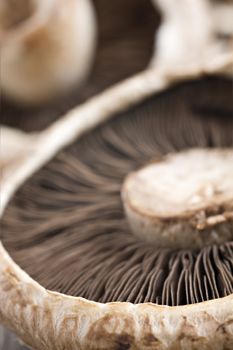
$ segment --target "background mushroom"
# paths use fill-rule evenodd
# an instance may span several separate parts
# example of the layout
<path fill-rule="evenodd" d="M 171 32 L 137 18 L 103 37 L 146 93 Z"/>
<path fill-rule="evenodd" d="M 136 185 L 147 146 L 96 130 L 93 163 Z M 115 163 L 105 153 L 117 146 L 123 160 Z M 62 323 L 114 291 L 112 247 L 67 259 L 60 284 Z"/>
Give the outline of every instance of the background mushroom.
<path fill-rule="evenodd" d="M 96 48 L 93 58 L 93 65 L 91 71 L 84 81 L 81 88 L 77 84 L 71 89 L 60 97 L 43 105 L 36 106 L 31 107 L 27 104 L 26 106 L 19 106 L 14 104 L 5 98 L 2 99 L 2 123 L 14 128 L 16 127 L 28 132 L 32 132 L 43 129 L 69 110 L 113 84 L 122 80 L 144 69 L 149 63 L 153 49 L 154 34 L 160 20 L 158 12 L 154 11 L 151 1 L 129 0 L 122 2 L 114 2 L 106 0 L 96 0 L 93 4 L 98 26 L 98 31 L 96 39 Z"/>
<path fill-rule="evenodd" d="M 80 84 L 86 76 L 90 69 L 94 53 L 96 33 L 95 15 L 90 0 L 67 1 L 53 0 L 48 1 L 26 0 L 19 2 L 12 0 L 2 0 L 0 8 L 1 25 L 0 29 L 1 59 L 1 91 L 8 98 L 25 105 L 44 103 L 71 88 L 76 84 Z"/>
<path fill-rule="evenodd" d="M 156 36 L 154 54 L 151 60 L 151 65 L 162 67 L 167 70 L 174 70 L 175 65 L 177 71 L 186 68 L 197 70 L 199 66 L 211 61 L 220 53 L 232 53 L 233 47 L 233 28 L 231 19 L 233 11 L 233 1 L 199 0 L 192 2 L 185 0 L 178 1 L 166 0 L 153 0 L 154 5 L 161 11 L 163 19 L 162 24 Z M 226 72 L 232 74 L 232 68 Z"/>

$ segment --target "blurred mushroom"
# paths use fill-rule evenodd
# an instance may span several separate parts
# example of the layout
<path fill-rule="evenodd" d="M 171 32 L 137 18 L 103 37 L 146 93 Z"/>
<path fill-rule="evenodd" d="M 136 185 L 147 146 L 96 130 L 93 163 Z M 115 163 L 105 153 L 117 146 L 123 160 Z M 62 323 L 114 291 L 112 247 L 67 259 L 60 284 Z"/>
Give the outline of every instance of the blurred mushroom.
<path fill-rule="evenodd" d="M 23 161 L 27 155 L 32 153 L 36 143 L 37 138 L 37 134 L 29 134 L 24 132 L 17 129 L 12 128 L 4 126 L 1 126 L 0 135 L 1 133 L 0 152 L 0 161 L 1 181 L 4 182 L 6 178 L 9 180 L 9 178 L 20 165 Z"/>
<path fill-rule="evenodd" d="M 91 2 L 87 0 L 25 0 L 21 1 L 11 0 L 2 0 L 0 6 L 1 80 L 1 90 L 8 98 L 25 105 L 42 103 L 62 93 L 74 85 L 82 82 L 90 69 L 94 53 L 96 28 L 95 18 Z"/>
<path fill-rule="evenodd" d="M 184 0 L 152 0 L 156 7 L 162 12 L 163 20 L 155 42 L 155 51 L 151 61 L 151 67 L 163 67 L 167 70 L 175 70 L 184 71 L 187 69 L 191 69 L 195 70 L 206 65 L 210 65 L 219 55 L 226 56 L 232 56 L 233 52 L 233 27 L 232 23 L 233 1 L 223 1 L 199 0 L 194 1 Z M 232 65 L 225 70 L 232 73 Z"/>

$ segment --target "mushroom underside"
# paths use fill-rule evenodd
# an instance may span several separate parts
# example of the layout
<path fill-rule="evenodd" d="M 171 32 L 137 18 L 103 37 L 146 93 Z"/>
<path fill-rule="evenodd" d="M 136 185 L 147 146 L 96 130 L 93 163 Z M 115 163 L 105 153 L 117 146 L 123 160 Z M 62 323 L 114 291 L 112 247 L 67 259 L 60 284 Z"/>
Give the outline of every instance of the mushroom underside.
<path fill-rule="evenodd" d="M 224 97 L 215 99 L 215 105 L 210 107 L 208 93 L 202 101 L 203 94 L 210 81 L 200 81 L 196 83 L 182 84 L 159 96 L 153 98 L 91 131 L 58 155 L 28 180 L 15 195 L 9 204 L 3 218 L 1 240 L 16 262 L 39 283 L 49 289 L 101 302 L 118 301 L 129 301 L 134 303 L 147 302 L 169 305 L 177 305 L 194 303 L 225 296 L 233 293 L 233 231 L 232 218 L 227 221 L 229 234 L 226 240 L 219 243 L 211 242 L 202 247 L 179 247 L 173 246 L 161 247 L 133 234 L 125 215 L 121 197 L 122 186 L 125 178 L 128 174 L 152 162 L 159 162 L 168 154 L 178 154 L 186 150 L 199 149 L 209 152 L 227 148 L 232 153 L 233 139 L 233 119 L 226 100 L 230 98 L 228 81 L 211 80 L 211 84 L 215 84 L 216 91 L 224 86 Z M 213 228 L 218 233 L 222 232 L 222 222 Z"/>

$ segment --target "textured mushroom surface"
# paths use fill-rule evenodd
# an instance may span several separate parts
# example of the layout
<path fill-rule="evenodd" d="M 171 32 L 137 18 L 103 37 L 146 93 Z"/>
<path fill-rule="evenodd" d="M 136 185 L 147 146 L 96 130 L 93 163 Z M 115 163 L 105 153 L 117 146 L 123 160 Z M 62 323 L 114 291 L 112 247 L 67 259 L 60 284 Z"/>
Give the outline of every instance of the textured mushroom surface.
<path fill-rule="evenodd" d="M 232 260 L 233 248 L 232 240 L 218 245 L 210 245 L 197 250 L 187 249 L 162 249 L 143 241 L 132 234 L 125 217 L 121 199 L 121 190 L 123 182 L 129 172 L 136 170 L 152 161 L 159 160 L 167 154 L 192 148 L 233 148 L 233 118 L 228 104 L 223 108 L 217 97 L 210 108 L 207 95 L 202 101 L 203 85 L 195 84 L 188 88 L 186 84 L 151 99 L 89 132 L 72 145 L 58 155 L 25 183 L 10 202 L 3 218 L 1 238 L 4 244 L 16 262 L 38 282 L 49 289 L 102 302 L 114 301 L 149 302 L 170 305 L 188 304 L 225 296 L 233 292 Z M 226 88 L 224 99 L 230 96 Z M 192 100 L 199 95 L 199 100 Z"/>
<path fill-rule="evenodd" d="M 183 248 L 200 248 L 212 244 L 220 244 L 233 239 L 233 149 L 225 149 L 209 150 L 200 148 L 169 155 L 159 162 L 152 163 L 127 176 L 122 189 L 122 197 L 126 212 L 131 228 L 136 235 L 147 241 L 152 242 L 158 247 Z"/>

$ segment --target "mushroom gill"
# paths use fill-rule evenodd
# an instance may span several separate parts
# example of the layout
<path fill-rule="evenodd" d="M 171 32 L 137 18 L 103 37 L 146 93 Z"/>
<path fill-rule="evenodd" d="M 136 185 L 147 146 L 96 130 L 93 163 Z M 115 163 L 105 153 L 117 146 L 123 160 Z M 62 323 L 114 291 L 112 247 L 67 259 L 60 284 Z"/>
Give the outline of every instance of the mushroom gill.
<path fill-rule="evenodd" d="M 230 157 L 227 161 L 228 167 L 228 180 L 232 175 L 233 120 L 230 101 L 231 97 L 231 83 L 227 80 L 215 78 L 182 84 L 150 99 L 90 131 L 58 155 L 28 180 L 17 192 L 8 205 L 2 221 L 1 239 L 15 261 L 40 284 L 49 289 L 101 302 L 120 301 L 129 301 L 133 303 L 151 302 L 168 305 L 180 305 L 194 303 L 225 296 L 233 293 L 233 227 L 232 216 L 227 217 L 227 236 L 220 241 L 212 240 L 197 246 L 165 244 L 161 246 L 134 234 L 125 214 L 121 196 L 122 186 L 128 174 L 150 164 L 158 164 L 165 161 L 168 154 L 178 155 L 193 152 L 220 152 L 219 157 L 224 159 L 224 152 L 229 152 Z M 221 214 L 224 210 L 232 213 L 232 182 L 228 181 L 231 198 L 224 207 L 218 204 L 215 214 Z M 212 228 L 218 237 L 225 229 L 223 223 L 218 223 Z M 181 226 L 176 232 L 177 237 L 185 235 L 186 226 Z M 213 168 L 223 164 L 216 161 Z M 162 186 L 166 186 L 165 178 Z M 214 87 L 210 93 L 210 86 Z M 166 235 L 166 221 L 164 231 Z"/>

